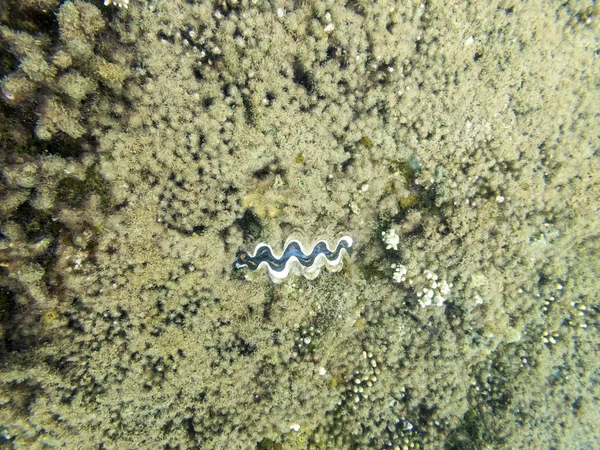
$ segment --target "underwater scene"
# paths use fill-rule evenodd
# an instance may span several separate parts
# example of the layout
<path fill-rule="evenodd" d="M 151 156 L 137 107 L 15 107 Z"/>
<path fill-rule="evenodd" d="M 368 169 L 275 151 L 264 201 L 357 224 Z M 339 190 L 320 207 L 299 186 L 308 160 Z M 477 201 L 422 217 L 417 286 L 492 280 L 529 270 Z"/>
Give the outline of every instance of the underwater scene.
<path fill-rule="evenodd" d="M 0 0 L 0 449 L 355 450 L 599 449 L 600 435 L 600 4 L 592 0 L 541 1 L 195 0 Z"/>

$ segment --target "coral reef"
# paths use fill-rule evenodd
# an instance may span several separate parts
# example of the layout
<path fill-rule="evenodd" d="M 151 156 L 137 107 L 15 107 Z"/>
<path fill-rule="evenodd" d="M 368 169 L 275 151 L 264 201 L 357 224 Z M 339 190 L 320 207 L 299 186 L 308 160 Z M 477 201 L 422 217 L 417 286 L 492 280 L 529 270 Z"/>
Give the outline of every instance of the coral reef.
<path fill-rule="evenodd" d="M 109 95 L 107 88 L 118 92 L 129 73 L 130 62 L 126 53 L 115 48 L 105 49 L 100 38 L 105 31 L 106 23 L 99 9 L 90 3 L 79 0 L 63 2 L 57 12 L 58 29 L 43 29 L 34 34 L 0 25 L 0 36 L 10 48 L 12 54 L 19 62 L 18 67 L 3 78 L 0 87 L 5 99 L 16 106 L 25 109 L 38 102 L 36 136 L 43 140 L 49 140 L 57 134 L 64 134 L 73 139 L 78 139 L 86 133 L 85 124 L 96 95 Z M 7 13 L 16 15 L 29 13 L 30 6 L 15 4 Z M 41 4 L 37 14 L 51 14 Z M 107 58 L 115 59 L 121 64 L 110 62 Z"/>
<path fill-rule="evenodd" d="M 600 438 L 598 363 L 599 196 L 598 7 L 591 2 L 509 3 L 499 1 L 475 3 L 305 0 L 144 1 L 126 2 L 26 0 L 0 4 L 0 440 L 16 448 L 390 449 L 419 448 L 593 448 Z M 234 267 L 237 251 L 265 242 L 281 246 L 290 235 L 331 238 L 347 232 L 355 241 L 350 261 L 338 274 L 324 273 L 313 281 L 295 277 L 275 286 L 266 279 L 249 282 Z"/>

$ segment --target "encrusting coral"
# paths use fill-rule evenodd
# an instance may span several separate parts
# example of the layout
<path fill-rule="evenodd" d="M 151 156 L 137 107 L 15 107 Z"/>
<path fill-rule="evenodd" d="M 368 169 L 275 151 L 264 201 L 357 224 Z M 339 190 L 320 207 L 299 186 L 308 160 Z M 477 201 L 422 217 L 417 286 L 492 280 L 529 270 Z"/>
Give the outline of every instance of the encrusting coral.
<path fill-rule="evenodd" d="M 173 0 L 120 2 L 127 8 L 80 0 L 0 2 L 0 308 L 0 438 L 15 447 L 264 449 L 287 448 L 335 449 L 573 447 L 592 448 L 598 440 L 597 373 L 598 282 L 598 103 L 597 9 L 591 2 L 521 3 L 374 2 L 225 0 L 220 2 Z M 312 281 L 297 276 L 275 285 L 263 277 L 250 281 L 234 266 L 238 252 L 265 241 L 278 248 L 298 233 L 313 241 L 349 234 L 355 241 L 347 264 L 336 274 L 325 272 Z"/>
<path fill-rule="evenodd" d="M 104 93 L 103 85 L 118 92 L 130 71 L 126 64 L 115 64 L 105 58 L 110 54 L 103 49 L 101 36 L 105 31 L 106 23 L 99 9 L 90 3 L 79 0 L 63 2 L 57 12 L 58 26 L 58 46 L 53 35 L 40 33 L 35 34 L 14 30 L 5 25 L 0 25 L 0 35 L 9 46 L 13 54 L 18 59 L 19 64 L 15 71 L 5 76 L 0 85 L 5 99 L 16 106 L 26 106 L 34 102 L 39 103 L 37 112 L 39 117 L 36 128 L 36 134 L 40 139 L 49 140 L 58 133 L 63 133 L 72 138 L 77 139 L 83 136 L 86 130 L 81 123 L 87 118 L 85 100 Z M 123 55 L 111 48 L 110 58 L 124 62 Z M 24 14 L 28 6 L 22 5 L 23 11 L 16 4 L 14 14 Z"/>

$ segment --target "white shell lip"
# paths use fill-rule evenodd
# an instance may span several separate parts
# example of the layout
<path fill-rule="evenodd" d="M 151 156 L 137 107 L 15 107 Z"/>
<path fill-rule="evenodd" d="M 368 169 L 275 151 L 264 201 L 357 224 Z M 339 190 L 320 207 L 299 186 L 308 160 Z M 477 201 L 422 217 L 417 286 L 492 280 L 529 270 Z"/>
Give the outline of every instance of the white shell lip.
<path fill-rule="evenodd" d="M 311 265 L 306 267 L 301 264 L 296 256 L 291 256 L 286 262 L 283 270 L 279 271 L 273 270 L 266 261 L 261 262 L 258 266 L 254 273 L 264 267 L 273 283 L 278 284 L 282 282 L 291 275 L 301 275 L 310 280 L 316 279 L 324 267 L 331 272 L 337 272 L 341 270 L 343 266 L 343 257 L 348 254 L 346 248 L 342 248 L 339 253 L 337 258 L 333 260 L 329 260 L 324 254 L 318 254 Z M 255 257 L 259 249 L 263 247 L 267 247 L 273 256 L 277 259 L 281 258 L 289 244 L 296 242 L 304 255 L 311 253 L 319 242 L 324 242 L 330 251 L 335 251 L 343 241 L 350 248 L 353 246 L 353 238 L 347 235 L 341 237 L 338 241 L 337 245 L 332 250 L 328 242 L 324 240 L 318 240 L 307 253 L 302 243 L 295 239 L 288 239 L 285 244 L 283 249 L 279 255 L 276 255 L 271 246 L 265 243 L 260 243 L 256 246 L 253 254 L 248 253 L 251 257 Z M 249 273 L 245 278 L 249 278 Z"/>

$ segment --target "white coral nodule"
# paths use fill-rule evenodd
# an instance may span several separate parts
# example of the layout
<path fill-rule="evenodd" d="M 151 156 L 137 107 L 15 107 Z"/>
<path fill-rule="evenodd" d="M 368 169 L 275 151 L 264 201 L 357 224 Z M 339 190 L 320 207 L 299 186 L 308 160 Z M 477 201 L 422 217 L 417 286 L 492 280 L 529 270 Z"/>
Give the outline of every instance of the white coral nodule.
<path fill-rule="evenodd" d="M 393 264 L 392 267 L 394 269 L 393 280 L 394 282 L 399 283 L 406 281 L 406 275 L 408 271 L 406 267 L 403 265 L 399 265 Z"/>
<path fill-rule="evenodd" d="M 118 7 L 127 9 L 129 4 L 129 0 L 104 0 L 104 6 L 108 6 L 112 4 L 113 4 Z"/>
<path fill-rule="evenodd" d="M 386 245 L 386 249 L 389 249 L 398 250 L 398 246 L 400 241 L 400 238 L 396 233 L 394 229 L 390 228 L 387 232 L 382 232 L 383 239 Z"/>

